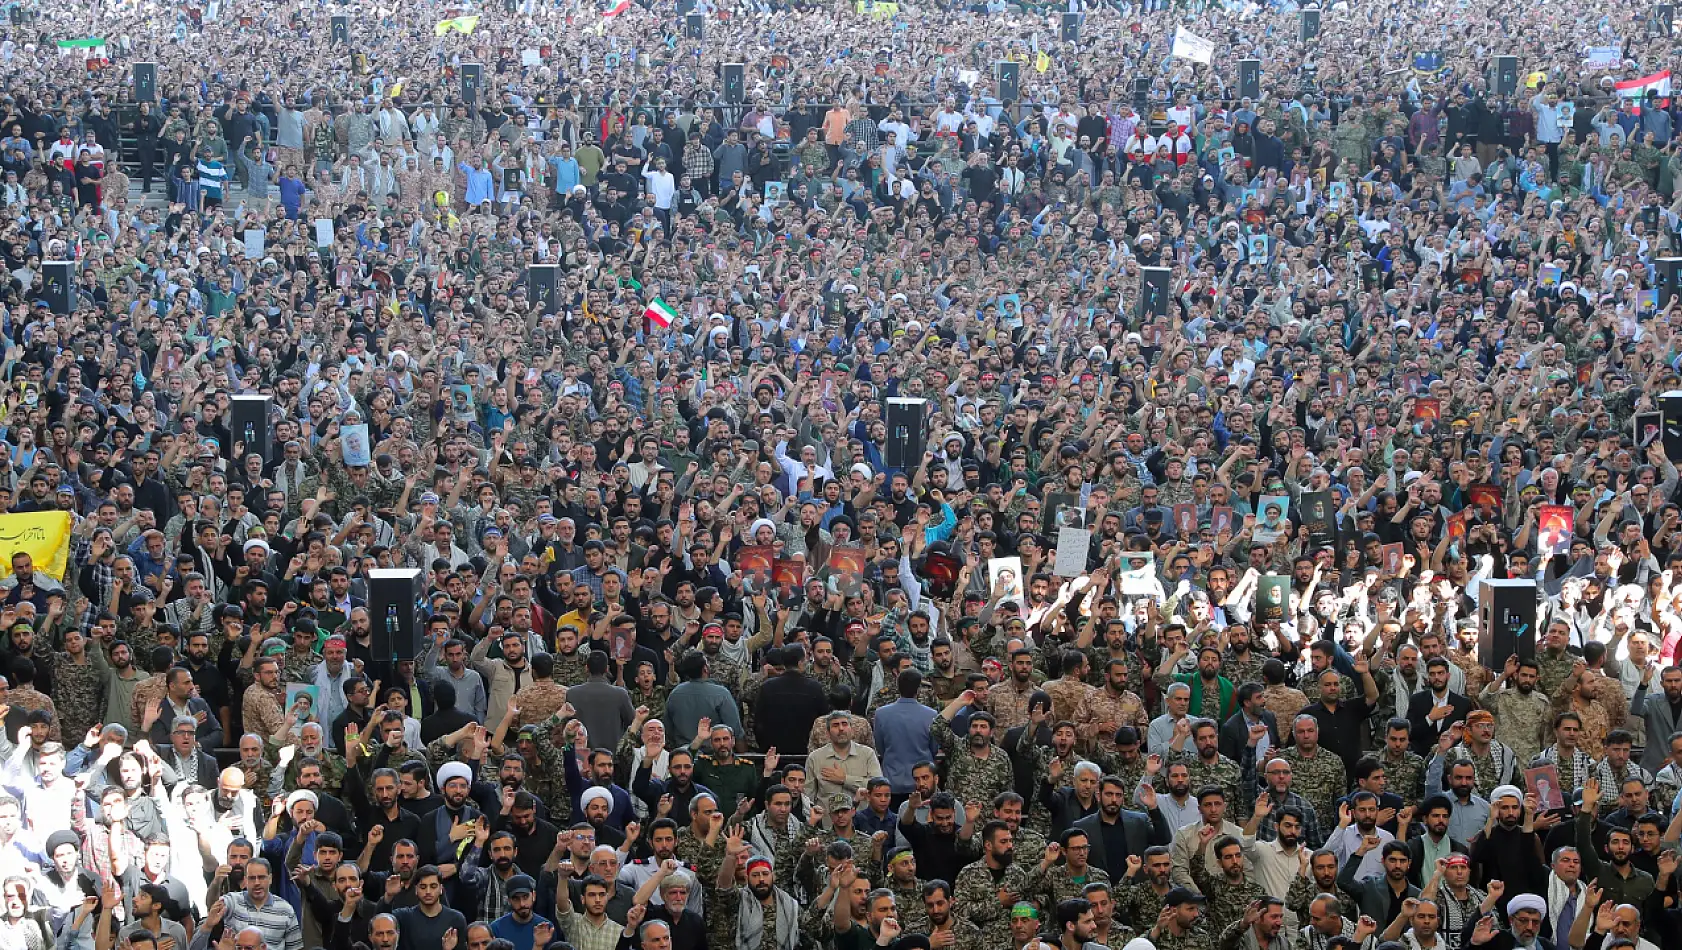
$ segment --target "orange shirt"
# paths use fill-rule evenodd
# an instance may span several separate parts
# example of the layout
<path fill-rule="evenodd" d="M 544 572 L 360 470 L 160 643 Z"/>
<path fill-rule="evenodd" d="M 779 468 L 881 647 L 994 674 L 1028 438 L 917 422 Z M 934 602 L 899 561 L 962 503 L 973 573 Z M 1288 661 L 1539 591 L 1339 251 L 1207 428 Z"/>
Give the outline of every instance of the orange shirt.
<path fill-rule="evenodd" d="M 845 108 L 834 108 L 825 114 L 822 127 L 826 144 L 832 146 L 840 146 L 845 140 L 845 131 L 851 117 Z"/>

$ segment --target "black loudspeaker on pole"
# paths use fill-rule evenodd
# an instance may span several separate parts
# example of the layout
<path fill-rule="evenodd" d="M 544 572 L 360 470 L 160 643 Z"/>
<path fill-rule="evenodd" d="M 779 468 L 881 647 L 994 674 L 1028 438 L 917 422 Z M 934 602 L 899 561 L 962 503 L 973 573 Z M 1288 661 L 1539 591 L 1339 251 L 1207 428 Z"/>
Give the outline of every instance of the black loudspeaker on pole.
<path fill-rule="evenodd" d="M 1079 31 L 1081 14 L 1073 12 L 1065 12 L 1061 14 L 1060 39 L 1064 42 L 1076 44 L 1079 40 Z"/>
<path fill-rule="evenodd" d="M 342 46 L 349 44 L 348 31 L 348 15 L 333 15 L 331 22 L 331 44 Z"/>
<path fill-rule="evenodd" d="M 74 307 L 74 261 L 48 261 L 42 263 L 42 279 L 40 299 L 45 300 L 53 314 L 68 315 Z"/>
<path fill-rule="evenodd" d="M 1301 10 L 1299 28 L 1299 39 L 1305 43 L 1316 40 L 1320 32 L 1320 26 L 1321 10 L 1316 6 L 1310 6 Z"/>
<path fill-rule="evenodd" d="M 696 12 L 689 12 L 685 18 L 685 34 L 688 39 L 701 40 L 704 36 L 704 30 L 705 18 L 703 14 Z"/>
<path fill-rule="evenodd" d="M 1141 287 L 1139 299 L 1139 316 L 1142 321 L 1168 316 L 1171 296 L 1171 269 L 1164 267 L 1146 267 L 1141 269 Z"/>
<path fill-rule="evenodd" d="M 1011 61 L 1000 61 L 995 63 L 995 76 L 998 87 L 998 98 L 1005 103 L 1015 103 L 1020 97 L 1020 73 L 1019 64 Z"/>
<path fill-rule="evenodd" d="M 140 102 L 157 102 L 157 67 L 155 63 L 145 62 L 134 63 L 132 69 L 135 101 Z"/>
<path fill-rule="evenodd" d="M 245 455 L 259 454 L 267 465 L 278 461 L 274 450 L 271 426 L 272 397 L 258 394 L 232 395 L 230 402 L 229 426 L 232 434 L 229 444 L 224 447 L 224 456 L 231 462 L 238 464 L 244 460 L 235 456 L 235 445 L 240 444 Z"/>
<path fill-rule="evenodd" d="M 1240 98 L 1247 98 L 1253 101 L 1261 99 L 1260 80 L 1260 59 L 1245 59 L 1239 61 L 1239 92 Z"/>
<path fill-rule="evenodd" d="M 1489 580 L 1479 586 L 1479 646 L 1480 662 L 1488 669 L 1500 668 L 1511 655 L 1530 660 L 1536 656 L 1537 634 L 1536 624 L 1537 614 L 1536 584 L 1533 579 Z"/>
<path fill-rule="evenodd" d="M 482 65 L 475 63 L 463 64 L 461 71 L 461 93 L 463 101 L 471 104 L 478 101 L 483 76 Z"/>
<path fill-rule="evenodd" d="M 424 572 L 418 568 L 403 569 L 373 569 L 368 572 L 368 607 L 371 623 L 371 652 L 376 664 L 390 664 L 393 670 L 396 662 L 415 659 L 419 654 L 423 631 L 419 608 L 425 593 Z"/>
<path fill-rule="evenodd" d="M 921 463 L 926 436 L 928 401 L 920 398 L 893 398 L 887 400 L 885 418 L 888 431 L 887 444 L 884 448 L 884 463 L 888 468 L 910 470 Z"/>
<path fill-rule="evenodd" d="M 722 77 L 724 96 L 724 101 L 733 104 L 739 104 L 745 101 L 744 64 L 732 62 L 722 64 Z"/>

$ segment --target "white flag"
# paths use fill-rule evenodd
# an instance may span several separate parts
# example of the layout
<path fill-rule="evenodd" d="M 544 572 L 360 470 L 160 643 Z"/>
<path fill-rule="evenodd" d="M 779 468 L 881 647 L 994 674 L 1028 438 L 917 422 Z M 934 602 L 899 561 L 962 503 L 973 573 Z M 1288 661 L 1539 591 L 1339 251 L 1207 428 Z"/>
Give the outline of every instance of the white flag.
<path fill-rule="evenodd" d="M 1214 42 L 1198 36 L 1182 26 L 1177 26 L 1171 50 L 1172 56 L 1191 60 L 1195 62 L 1207 65 L 1211 63 L 1215 47 Z"/>

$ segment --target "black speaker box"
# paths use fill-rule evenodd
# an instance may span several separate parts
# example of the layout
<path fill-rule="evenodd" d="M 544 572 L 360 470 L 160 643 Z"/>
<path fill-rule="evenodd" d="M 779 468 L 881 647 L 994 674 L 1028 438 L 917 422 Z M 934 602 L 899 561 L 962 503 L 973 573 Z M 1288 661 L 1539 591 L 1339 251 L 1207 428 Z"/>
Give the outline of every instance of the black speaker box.
<path fill-rule="evenodd" d="M 739 104 L 745 101 L 744 65 L 740 63 L 724 63 L 722 67 L 723 98 L 726 103 Z"/>
<path fill-rule="evenodd" d="M 476 63 L 462 64 L 461 71 L 461 93 L 463 101 L 472 104 L 477 102 L 481 86 L 483 73 L 481 65 Z"/>
<path fill-rule="evenodd" d="M 1254 59 L 1245 59 L 1239 61 L 1239 94 L 1241 98 L 1248 98 L 1255 102 L 1261 98 L 1260 79 L 1260 60 Z"/>
<path fill-rule="evenodd" d="M 157 102 L 156 86 L 157 82 L 157 68 L 156 63 L 134 63 L 132 70 L 135 102 Z"/>
<path fill-rule="evenodd" d="M 368 606 L 371 624 L 371 652 L 376 662 L 391 662 L 415 659 L 421 652 L 423 629 L 420 608 L 425 596 L 425 572 L 418 568 L 401 569 L 374 569 L 369 571 L 367 580 Z"/>
<path fill-rule="evenodd" d="M 39 298 L 47 302 L 51 311 L 56 314 L 67 315 L 73 310 L 75 298 L 74 283 L 74 274 L 75 264 L 71 261 L 47 261 L 42 263 L 42 275 L 41 292 Z"/>
<path fill-rule="evenodd" d="M 1019 64 L 1009 61 L 1000 61 L 995 64 L 995 76 L 998 87 L 998 97 L 1001 102 L 1008 104 L 1016 102 L 1020 95 L 1020 71 Z"/>
<path fill-rule="evenodd" d="M 927 436 L 928 401 L 920 398 L 891 398 L 886 401 L 885 419 L 887 430 L 887 443 L 884 449 L 884 462 L 888 468 L 909 471 L 921 464 Z"/>
<path fill-rule="evenodd" d="M 231 437 L 229 444 L 224 447 L 224 456 L 237 465 L 242 460 L 234 456 L 234 443 L 242 443 L 246 455 L 257 453 L 261 455 L 266 467 L 276 462 L 271 425 L 272 397 L 252 394 L 233 395 L 230 400 L 229 426 Z"/>
<path fill-rule="evenodd" d="M 527 277 L 527 299 L 539 306 L 541 314 L 552 314 L 558 312 L 558 264 L 541 264 L 528 266 Z"/>
<path fill-rule="evenodd" d="M 1486 580 L 1480 584 L 1478 601 L 1479 619 L 1479 660 L 1487 669 L 1501 669 L 1508 657 L 1515 655 L 1522 659 L 1534 659 L 1537 651 L 1538 632 L 1536 628 L 1537 613 L 1536 584 L 1532 579 Z"/>
<path fill-rule="evenodd" d="M 1171 295 L 1171 269 L 1162 267 L 1146 267 L 1141 269 L 1141 286 L 1139 300 L 1139 316 L 1142 321 L 1170 315 Z"/>

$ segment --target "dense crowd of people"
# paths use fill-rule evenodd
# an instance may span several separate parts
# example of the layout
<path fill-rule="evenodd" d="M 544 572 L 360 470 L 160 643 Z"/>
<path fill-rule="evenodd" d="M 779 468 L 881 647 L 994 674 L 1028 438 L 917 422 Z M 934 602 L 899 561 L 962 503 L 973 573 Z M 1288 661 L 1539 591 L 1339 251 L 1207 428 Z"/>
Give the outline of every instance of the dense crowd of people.
<path fill-rule="evenodd" d="M 1682 942 L 1682 535 L 1676 418 L 1659 396 L 1682 385 L 1682 316 L 1664 260 L 1680 251 L 1674 11 L 1642 5 L 1339 0 L 1310 22 L 1294 4 L 1144 0 L 1085 6 L 740 0 L 618 4 L 137 1 L 0 7 L 0 514 L 70 513 L 63 569 L 10 533 L 0 595 L 0 950 L 1656 950 Z M 415 648 L 390 652 L 369 579 L 380 568 L 422 572 Z M 270 396 L 269 439 L 232 421 L 234 396 Z M 1481 603 L 1498 590 L 1535 620 L 1497 630 Z M 73 262 L 68 308 L 47 299 L 52 261 Z M 900 398 L 925 400 L 919 424 L 895 417 Z"/>

